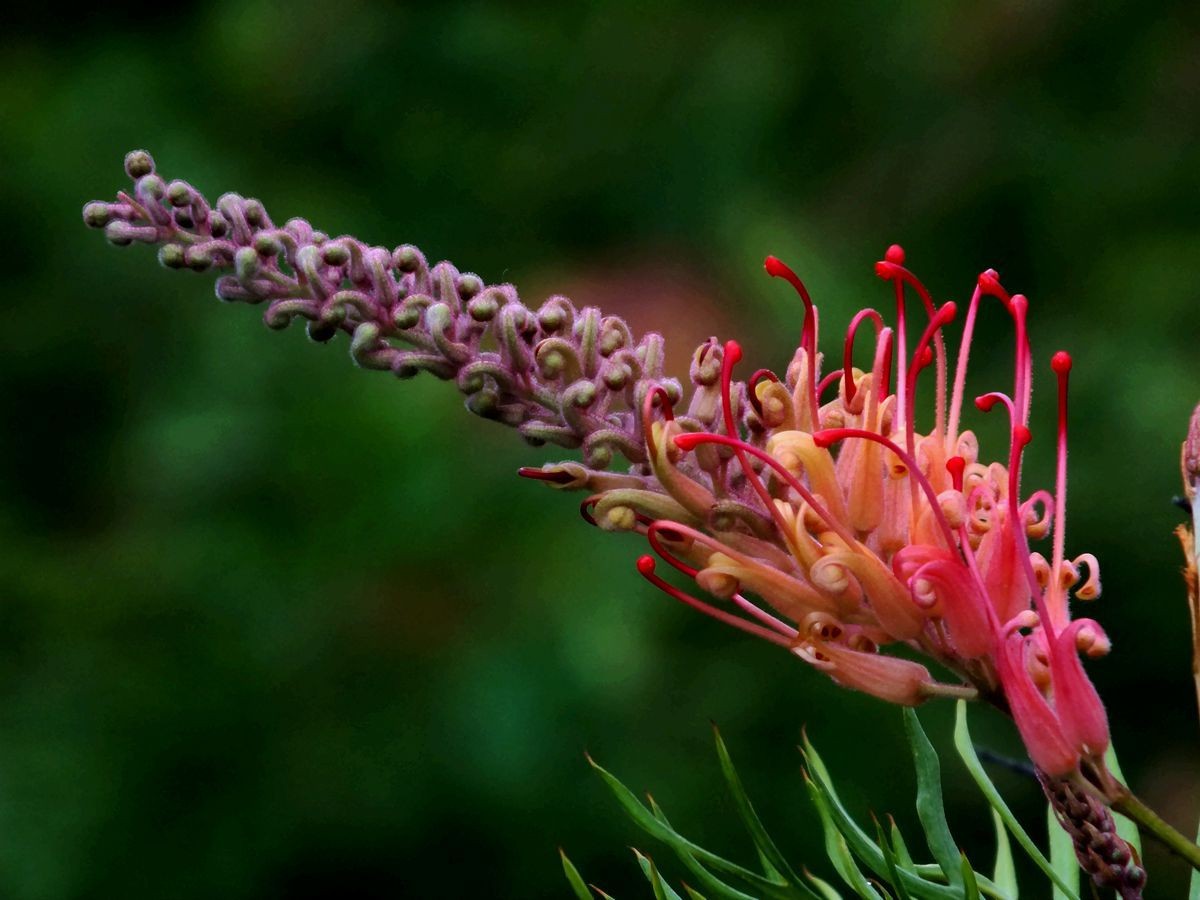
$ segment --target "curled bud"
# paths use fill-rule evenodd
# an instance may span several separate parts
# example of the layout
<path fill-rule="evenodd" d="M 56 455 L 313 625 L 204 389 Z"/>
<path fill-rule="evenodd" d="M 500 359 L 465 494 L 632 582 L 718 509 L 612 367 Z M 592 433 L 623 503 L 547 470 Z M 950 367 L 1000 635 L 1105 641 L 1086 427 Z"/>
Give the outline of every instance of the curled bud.
<path fill-rule="evenodd" d="M 189 205 L 192 201 L 193 192 L 190 186 L 185 182 L 178 180 L 174 180 L 168 185 L 166 191 L 166 198 L 171 205 L 177 207 L 183 207 Z"/>
<path fill-rule="evenodd" d="M 481 279 L 476 275 L 472 273 L 462 273 L 458 279 L 457 289 L 461 299 L 469 300 L 478 294 L 484 289 L 484 285 Z"/>
<path fill-rule="evenodd" d="M 101 202 L 90 202 L 83 207 L 83 217 L 85 224 L 93 228 L 102 228 L 106 226 L 110 219 L 110 209 L 109 204 Z"/>
<path fill-rule="evenodd" d="M 185 257 L 184 248 L 178 244 L 170 243 L 172 244 L 165 244 L 158 250 L 158 259 L 161 265 L 169 269 L 180 269 L 185 267 L 187 263 Z"/>
<path fill-rule="evenodd" d="M 402 245 L 396 249 L 393 255 L 393 263 L 402 273 L 414 273 L 424 267 L 424 258 L 418 249 L 410 245 Z"/>
<path fill-rule="evenodd" d="M 127 154 L 124 161 L 125 172 L 130 178 L 136 180 L 154 172 L 155 166 L 153 159 L 146 150 L 134 150 Z"/>

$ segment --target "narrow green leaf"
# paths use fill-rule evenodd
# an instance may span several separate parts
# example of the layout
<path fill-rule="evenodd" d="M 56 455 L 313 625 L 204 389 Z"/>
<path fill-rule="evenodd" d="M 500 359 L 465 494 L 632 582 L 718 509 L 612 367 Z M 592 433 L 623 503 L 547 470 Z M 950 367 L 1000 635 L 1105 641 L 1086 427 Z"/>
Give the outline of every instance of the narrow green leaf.
<path fill-rule="evenodd" d="M 710 891 L 721 900 L 755 900 L 755 898 L 736 889 L 725 883 L 713 875 L 698 862 L 695 857 L 682 848 L 675 847 L 674 851 L 679 859 L 697 879 L 705 889 Z M 668 828 L 672 828 L 664 813 L 651 795 L 648 799 L 652 813 L 656 819 Z M 809 900 L 820 900 L 816 895 L 802 890 L 800 896 Z"/>
<path fill-rule="evenodd" d="M 960 869 L 960 874 L 963 885 L 963 892 L 964 900 L 980 900 L 980 892 L 975 873 L 965 854 L 961 854 Z"/>
<path fill-rule="evenodd" d="M 1188 900 L 1200 900 L 1200 870 L 1193 870 L 1191 877 L 1189 891 Z M 1196 842 L 1200 845 L 1200 827 L 1198 827 Z"/>
<path fill-rule="evenodd" d="M 1005 895 L 992 880 L 975 870 L 974 875 L 978 889 L 981 895 L 992 900 L 1005 900 Z M 937 864 L 932 863 L 913 865 L 912 870 L 922 877 L 937 880 L 944 880 L 944 875 Z"/>
<path fill-rule="evenodd" d="M 824 900 L 843 900 L 841 895 L 832 884 L 806 871 L 805 874 L 808 879 L 814 886 Z"/>
<path fill-rule="evenodd" d="M 580 874 L 563 850 L 559 848 L 560 855 L 565 876 L 578 900 L 593 900 L 593 896 L 587 887 Z"/>
<path fill-rule="evenodd" d="M 799 883 L 800 880 L 769 835 L 754 809 L 747 795 L 718 729 L 713 725 L 713 733 L 720 766 L 740 817 L 745 825 L 756 847 L 768 865 L 766 873 L 768 877 L 778 875 L 790 883 Z"/>
<path fill-rule="evenodd" d="M 593 885 L 592 889 L 601 900 L 616 900 L 612 896 L 605 892 L 601 889 Z"/>
<path fill-rule="evenodd" d="M 1011 834 L 1030 857 L 1064 895 L 1072 900 L 1078 900 L 1077 893 L 1071 889 L 1042 853 L 1015 817 L 986 773 L 978 758 L 971 741 L 967 720 L 966 700 L 959 700 L 957 706 L 954 742 L 960 756 L 969 772 L 993 809 L 1000 817 Z"/>
<path fill-rule="evenodd" d="M 1007 832 L 1002 819 L 996 810 L 991 810 L 996 834 L 997 850 L 994 868 L 993 880 L 999 889 L 1011 900 L 1018 900 L 1019 892 L 1015 869 L 1015 865 Z"/>
<path fill-rule="evenodd" d="M 690 886 L 683 882 L 683 887 L 688 896 L 689 900 L 707 900 L 704 896 L 690 887 Z"/>
<path fill-rule="evenodd" d="M 899 864 L 897 857 L 885 835 L 881 824 L 876 821 L 877 833 L 877 843 L 883 853 L 888 872 L 888 882 L 895 893 L 897 900 L 911 900 L 911 896 L 905 888 L 898 870 Z"/>
<path fill-rule="evenodd" d="M 682 900 L 679 894 L 663 881 L 652 859 L 635 848 L 632 849 L 645 876 L 651 885 L 656 900 Z"/>
<path fill-rule="evenodd" d="M 913 860 L 897 824 L 889 815 L 892 848 L 897 858 L 903 868 L 911 868 L 913 864 Z"/>
<path fill-rule="evenodd" d="M 821 820 L 825 838 L 825 846 L 826 852 L 839 876 L 849 886 L 864 900 L 883 900 L 871 885 L 858 867 L 843 835 L 834 823 L 826 799 L 818 785 L 810 778 L 806 782 Z"/>
<path fill-rule="evenodd" d="M 936 752 L 925 733 L 914 710 L 905 707 L 903 714 L 917 777 L 917 791 L 916 808 L 930 849 L 936 862 L 941 866 L 949 884 L 959 887 L 963 882 L 961 871 L 960 852 L 951 834 L 945 813 L 940 774 L 940 765 Z"/>
<path fill-rule="evenodd" d="M 821 791 L 828 806 L 828 811 L 836 826 L 859 859 L 878 876 L 884 877 L 887 871 L 882 851 L 867 834 L 853 819 L 841 804 L 828 782 L 829 773 L 812 745 L 805 736 L 803 750 L 808 763 L 811 777 Z M 900 874 L 907 888 L 915 897 L 933 900 L 961 900 L 961 893 L 946 885 L 934 883 L 902 870 Z"/>
<path fill-rule="evenodd" d="M 1142 848 L 1139 830 L 1137 824 L 1122 814 L 1113 811 L 1112 814 L 1116 824 L 1118 835 L 1134 848 L 1140 860 L 1142 854 Z M 1111 740 L 1105 754 L 1105 763 L 1110 772 L 1123 783 L 1127 783 L 1120 766 L 1115 747 Z"/>
<path fill-rule="evenodd" d="M 710 852 L 688 840 L 660 821 L 622 783 L 593 760 L 588 762 L 600 776 L 635 823 L 650 835 L 677 851 L 681 848 L 691 854 L 702 864 L 735 877 L 743 882 L 761 896 L 789 900 L 798 895 L 795 886 L 770 881 L 754 872 Z"/>
<path fill-rule="evenodd" d="M 1078 895 L 1080 880 L 1080 870 L 1071 838 L 1060 825 L 1052 806 L 1047 804 L 1047 818 L 1051 864 L 1066 884 L 1070 894 L 1065 893 L 1056 886 L 1053 893 L 1054 900 L 1063 900 L 1072 894 Z"/>
<path fill-rule="evenodd" d="M 1004 893 L 997 887 L 993 881 L 975 870 L 974 875 L 978 889 L 981 895 L 989 900 L 1006 900 Z M 912 867 L 912 871 L 924 878 L 935 880 L 944 880 L 944 875 L 937 863 L 919 864 Z M 961 899 L 961 893 L 957 895 Z"/>

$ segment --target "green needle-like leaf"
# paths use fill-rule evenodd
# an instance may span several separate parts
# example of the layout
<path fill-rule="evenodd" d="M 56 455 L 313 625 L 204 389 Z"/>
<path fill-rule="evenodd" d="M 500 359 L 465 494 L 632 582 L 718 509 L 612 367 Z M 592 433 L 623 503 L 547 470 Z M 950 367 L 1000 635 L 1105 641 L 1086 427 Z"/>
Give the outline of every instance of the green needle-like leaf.
<path fill-rule="evenodd" d="M 683 887 L 688 896 L 689 900 L 707 900 L 704 896 L 690 887 L 684 882 Z"/>
<path fill-rule="evenodd" d="M 1018 900 L 1019 893 L 1013 857 L 1007 831 L 1001 818 L 997 811 L 993 808 L 992 815 L 996 833 L 997 849 L 993 879 L 998 888 L 1011 900 Z"/>
<path fill-rule="evenodd" d="M 824 831 L 826 852 L 839 876 L 864 900 L 882 900 L 881 896 L 871 885 L 858 867 L 841 832 L 834 823 L 825 796 L 818 785 L 811 779 L 806 779 L 806 783 L 819 814 Z"/>
<path fill-rule="evenodd" d="M 959 754 L 976 784 L 1017 842 L 1064 895 L 1072 900 L 1078 900 L 1077 891 L 1073 891 L 1042 853 L 1015 817 L 986 773 L 974 749 L 967 724 L 966 700 L 958 700 L 954 741 Z"/>
<path fill-rule="evenodd" d="M 655 900 L 682 900 L 679 894 L 663 881 L 652 859 L 634 848 L 633 851 L 644 874 L 652 887 Z"/>
<path fill-rule="evenodd" d="M 839 801 L 829 782 L 829 773 L 812 744 L 805 736 L 803 749 L 812 779 L 820 790 L 827 805 L 830 817 L 855 854 L 872 872 L 881 877 L 886 877 L 887 870 L 882 851 L 867 834 L 853 819 Z M 961 892 L 946 885 L 931 882 L 923 877 L 901 869 L 900 876 L 906 887 L 914 897 L 935 900 L 961 900 Z M 944 880 L 944 875 L 941 870 L 934 867 Z"/>
<path fill-rule="evenodd" d="M 754 872 L 708 851 L 683 837 L 655 817 L 622 783 L 593 760 L 589 759 L 590 764 L 601 777 L 636 824 L 653 837 L 665 843 L 674 850 L 683 849 L 704 865 L 733 876 L 742 881 L 760 896 L 785 900 L 791 900 L 797 896 L 804 897 L 801 886 L 770 881 Z"/>
<path fill-rule="evenodd" d="M 903 868 L 911 868 L 913 865 L 913 860 L 897 824 L 889 815 L 891 842 L 896 857 Z"/>
<path fill-rule="evenodd" d="M 1112 814 L 1116 824 L 1118 835 L 1135 849 L 1139 859 L 1142 854 L 1142 848 L 1138 826 L 1131 820 L 1125 816 L 1114 811 Z M 1105 754 L 1105 763 L 1110 772 L 1122 782 L 1127 783 L 1120 766 L 1114 744 L 1110 742 Z"/>
<path fill-rule="evenodd" d="M 976 875 L 965 854 L 962 854 L 960 861 L 960 874 L 963 886 L 963 892 L 964 900 L 980 900 L 980 890 L 976 879 Z"/>
<path fill-rule="evenodd" d="M 738 890 L 723 882 L 704 868 L 693 855 L 681 848 L 676 847 L 674 851 L 680 860 L 704 887 L 721 900 L 755 900 L 755 898 Z M 652 797 L 647 796 L 653 816 L 667 828 L 672 828 L 664 813 Z M 819 899 L 801 884 L 801 897 Z M 691 889 L 685 885 L 685 889 L 692 893 Z"/>
<path fill-rule="evenodd" d="M 580 874 L 563 850 L 559 849 L 563 870 L 567 880 L 571 887 L 573 892 L 578 900 L 593 900 L 593 896 L 587 887 Z"/>
<path fill-rule="evenodd" d="M 909 740 L 917 776 L 917 792 L 916 807 L 930 849 L 951 885 L 960 886 L 963 882 L 961 871 L 960 851 L 951 834 L 945 813 L 940 774 L 940 765 L 936 752 L 926 735 L 915 712 L 906 707 L 903 711 L 906 732 Z"/>
<path fill-rule="evenodd" d="M 897 900 L 911 900 L 911 896 L 905 888 L 898 870 L 900 865 L 896 855 L 883 831 L 882 825 L 876 821 L 877 833 L 877 843 L 883 853 L 888 872 L 888 880 L 896 895 Z"/>
<path fill-rule="evenodd" d="M 805 874 L 808 879 L 814 886 L 824 900 L 843 900 L 842 896 L 832 884 L 806 871 Z"/>
<path fill-rule="evenodd" d="M 713 733 L 721 769 L 739 814 L 759 852 L 769 865 L 768 877 L 777 874 L 791 883 L 799 883 L 800 880 L 768 834 L 746 794 L 745 790 L 718 729 L 714 724 Z"/>
<path fill-rule="evenodd" d="M 1078 895 L 1080 879 L 1080 869 L 1076 857 L 1072 840 L 1059 824 L 1052 806 L 1047 805 L 1047 818 L 1051 864 L 1065 883 L 1071 894 Z M 1054 900 L 1062 900 L 1071 895 L 1065 893 L 1056 885 L 1053 894 Z"/>

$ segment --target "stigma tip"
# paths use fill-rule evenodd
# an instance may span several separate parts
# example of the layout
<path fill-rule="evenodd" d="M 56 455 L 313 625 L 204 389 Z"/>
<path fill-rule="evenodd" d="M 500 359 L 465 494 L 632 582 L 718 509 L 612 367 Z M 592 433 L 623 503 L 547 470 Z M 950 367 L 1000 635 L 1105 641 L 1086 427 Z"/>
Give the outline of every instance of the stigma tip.
<path fill-rule="evenodd" d="M 1071 370 L 1072 364 L 1072 359 L 1069 353 L 1065 351 L 1058 351 L 1053 356 L 1051 360 L 1051 366 L 1054 372 L 1061 374 L 1065 374 Z"/>

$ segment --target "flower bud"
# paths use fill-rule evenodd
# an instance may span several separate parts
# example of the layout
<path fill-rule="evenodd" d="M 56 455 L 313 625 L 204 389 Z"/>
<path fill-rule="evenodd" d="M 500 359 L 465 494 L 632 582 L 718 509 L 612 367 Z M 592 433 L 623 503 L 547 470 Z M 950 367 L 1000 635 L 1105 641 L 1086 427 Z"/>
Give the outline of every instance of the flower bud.
<path fill-rule="evenodd" d="M 395 250 L 392 258 L 394 266 L 404 273 L 414 273 L 424 267 L 424 259 L 419 250 L 411 245 L 402 245 Z"/>
<path fill-rule="evenodd" d="M 482 280 L 476 275 L 472 273 L 462 273 L 457 280 L 457 290 L 460 296 L 464 300 L 469 300 L 474 297 L 482 291 L 484 287 Z"/>
<path fill-rule="evenodd" d="M 109 204 L 102 202 L 90 202 L 83 207 L 83 217 L 85 224 L 93 228 L 102 228 L 106 226 L 111 218 Z"/>
<path fill-rule="evenodd" d="M 130 178 L 136 180 L 154 172 L 155 168 L 153 158 L 146 150 L 135 150 L 127 154 L 124 161 L 125 172 Z"/>
<path fill-rule="evenodd" d="M 175 180 L 168 185 L 166 191 L 166 198 L 171 205 L 177 207 L 183 207 L 189 205 L 192 200 L 193 192 L 191 187 L 187 183 L 180 180 Z"/>
<path fill-rule="evenodd" d="M 163 244 L 158 251 L 158 259 L 161 265 L 169 269 L 180 269 L 186 266 L 186 262 L 184 249 L 181 245 L 173 243 Z"/>

